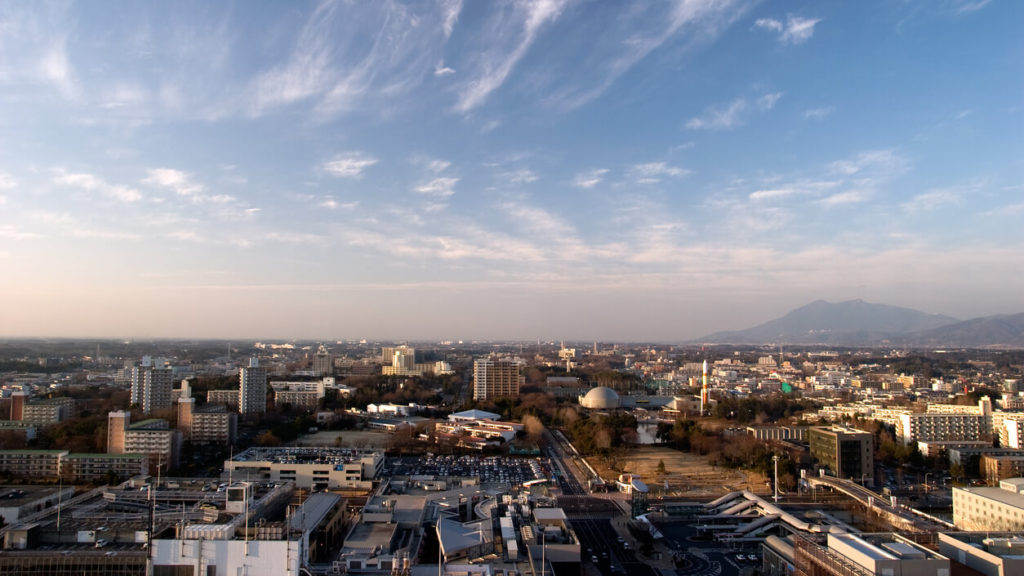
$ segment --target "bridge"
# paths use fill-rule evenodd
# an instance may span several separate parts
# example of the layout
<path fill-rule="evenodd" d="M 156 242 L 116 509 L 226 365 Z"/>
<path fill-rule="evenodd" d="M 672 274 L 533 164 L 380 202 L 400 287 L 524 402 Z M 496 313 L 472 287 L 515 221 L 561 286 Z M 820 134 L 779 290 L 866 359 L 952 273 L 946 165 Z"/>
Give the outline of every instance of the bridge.
<path fill-rule="evenodd" d="M 801 479 L 813 487 L 824 486 L 851 497 L 870 511 L 876 513 L 894 526 L 897 530 L 911 532 L 930 532 L 958 530 L 953 524 L 915 509 L 899 504 L 893 505 L 893 501 L 861 485 L 849 480 L 826 476 L 810 476 Z"/>

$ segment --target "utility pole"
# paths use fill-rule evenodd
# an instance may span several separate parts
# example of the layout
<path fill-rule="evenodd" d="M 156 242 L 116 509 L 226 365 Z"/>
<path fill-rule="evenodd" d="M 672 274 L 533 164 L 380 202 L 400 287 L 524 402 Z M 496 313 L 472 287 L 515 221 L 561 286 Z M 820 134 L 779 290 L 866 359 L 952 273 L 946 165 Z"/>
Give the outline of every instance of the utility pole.
<path fill-rule="evenodd" d="M 778 504 L 779 497 L 778 484 L 778 463 L 779 459 L 780 459 L 778 455 L 773 455 L 772 459 L 774 464 L 774 500 L 775 504 Z"/>

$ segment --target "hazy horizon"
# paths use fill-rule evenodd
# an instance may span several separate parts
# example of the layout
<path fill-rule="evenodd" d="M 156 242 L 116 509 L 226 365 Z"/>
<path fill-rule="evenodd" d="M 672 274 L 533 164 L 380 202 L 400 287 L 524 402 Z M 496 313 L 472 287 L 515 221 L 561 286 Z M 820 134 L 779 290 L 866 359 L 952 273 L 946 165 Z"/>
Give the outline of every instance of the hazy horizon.
<path fill-rule="evenodd" d="M 0 335 L 18 337 L 411 340 L 557 340 L 627 342 L 679 342 L 760 324 L 816 300 L 864 300 L 961 318 L 1024 312 L 1024 109 L 1023 3 L 979 0 L 772 3 L 741 0 L 591 4 L 572 0 L 312 3 L 3 3 L 0 13 Z"/>

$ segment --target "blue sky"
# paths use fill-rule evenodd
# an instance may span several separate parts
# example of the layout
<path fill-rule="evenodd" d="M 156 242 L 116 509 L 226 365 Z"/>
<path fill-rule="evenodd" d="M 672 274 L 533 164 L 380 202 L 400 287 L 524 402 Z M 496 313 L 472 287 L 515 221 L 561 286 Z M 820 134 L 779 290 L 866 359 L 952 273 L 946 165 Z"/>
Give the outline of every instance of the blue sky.
<path fill-rule="evenodd" d="M 525 338 L 676 341 L 762 322 L 815 299 L 865 299 L 962 317 L 1024 311 L 1024 34 L 1024 3 L 1001 0 L 752 2 L 744 1 L 615 2 L 558 0 L 503 2 L 381 2 L 0 3 L 0 334 L 45 336 L 460 339 Z"/>

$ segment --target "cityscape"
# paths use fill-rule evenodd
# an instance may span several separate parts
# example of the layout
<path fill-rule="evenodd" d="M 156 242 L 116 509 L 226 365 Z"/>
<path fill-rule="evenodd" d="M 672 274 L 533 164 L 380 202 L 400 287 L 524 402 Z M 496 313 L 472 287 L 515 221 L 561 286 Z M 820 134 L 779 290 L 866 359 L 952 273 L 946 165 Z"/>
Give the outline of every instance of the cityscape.
<path fill-rule="evenodd" d="M 429 0 L 100 3 L 0 1 L 0 573 L 4 576 L 1008 576 L 1024 573 L 1024 110 L 1024 3 L 1007 0 L 796 1 L 728 0 Z"/>

